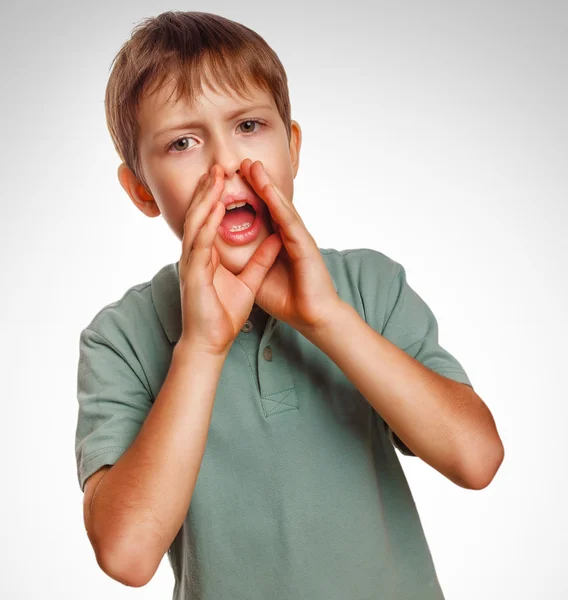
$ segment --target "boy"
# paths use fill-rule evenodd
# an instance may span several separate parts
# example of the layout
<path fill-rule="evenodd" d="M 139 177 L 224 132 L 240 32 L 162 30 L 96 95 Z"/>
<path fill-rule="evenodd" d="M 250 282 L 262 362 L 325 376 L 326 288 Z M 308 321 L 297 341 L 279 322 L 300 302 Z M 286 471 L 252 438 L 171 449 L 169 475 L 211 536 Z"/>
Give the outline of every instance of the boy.
<path fill-rule="evenodd" d="M 108 128 L 121 159 L 119 181 L 135 205 L 149 217 L 162 216 L 182 243 L 182 259 L 161 269 L 150 281 L 131 287 L 120 300 L 104 307 L 81 333 L 78 375 L 77 473 L 84 496 L 85 526 L 101 569 L 115 580 L 136 588 L 150 581 L 166 551 L 175 575 L 174 598 L 227 600 L 444 599 L 421 524 L 396 452 L 420 457 L 459 486 L 481 490 L 492 480 L 505 454 L 490 411 L 474 391 L 460 363 L 438 344 L 437 319 L 406 281 L 404 267 L 376 250 L 319 250 L 292 204 L 294 178 L 299 166 L 301 127 L 291 119 L 286 76 L 280 61 L 260 36 L 238 23 L 208 13 L 166 12 L 140 25 L 119 53 L 107 87 L 106 104 Z M 251 206 L 239 207 L 239 195 Z"/>

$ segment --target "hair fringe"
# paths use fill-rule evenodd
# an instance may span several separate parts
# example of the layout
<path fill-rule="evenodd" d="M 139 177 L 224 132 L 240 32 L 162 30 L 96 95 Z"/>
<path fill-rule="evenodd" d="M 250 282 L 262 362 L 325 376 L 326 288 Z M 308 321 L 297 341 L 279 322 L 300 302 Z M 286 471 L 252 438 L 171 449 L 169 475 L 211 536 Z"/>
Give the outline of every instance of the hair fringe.
<path fill-rule="evenodd" d="M 167 11 L 155 17 L 145 18 L 133 28 L 130 39 L 123 44 L 111 63 L 110 74 L 105 93 L 105 111 L 107 126 L 115 148 L 120 158 L 133 172 L 149 193 L 150 191 L 142 171 L 138 148 L 139 125 L 138 108 L 142 96 L 155 94 L 171 79 L 175 84 L 172 94 L 177 91 L 176 101 L 183 97 L 193 107 L 203 91 L 203 82 L 214 90 L 231 96 L 234 92 L 244 99 L 250 99 L 248 92 L 253 87 L 272 93 L 278 111 L 285 125 L 289 142 L 291 137 L 291 113 L 287 77 L 283 66 L 277 55 L 260 35 L 244 25 L 216 14 L 200 12 Z"/>

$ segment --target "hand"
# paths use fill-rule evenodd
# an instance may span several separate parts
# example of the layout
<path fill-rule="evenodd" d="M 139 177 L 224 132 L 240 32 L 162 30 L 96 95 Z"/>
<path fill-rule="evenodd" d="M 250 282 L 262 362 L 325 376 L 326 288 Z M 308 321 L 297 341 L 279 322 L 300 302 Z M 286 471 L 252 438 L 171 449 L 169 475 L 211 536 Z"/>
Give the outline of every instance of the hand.
<path fill-rule="evenodd" d="M 192 201 L 186 215 L 182 240 L 182 253 L 179 264 L 182 318 L 182 331 L 180 342 L 202 352 L 221 356 L 227 352 L 249 315 L 261 282 L 272 265 L 282 245 L 282 241 L 277 234 L 272 234 L 259 246 L 241 273 L 237 277 L 221 264 L 218 252 L 213 242 L 225 213 L 225 208 L 220 200 L 224 185 L 221 167 L 214 165 L 209 174 L 205 173 L 199 181 Z"/>
<path fill-rule="evenodd" d="M 272 267 L 263 279 L 256 293 L 255 301 L 266 312 L 300 331 L 304 329 L 316 329 L 330 320 L 342 301 L 337 295 L 332 279 L 314 239 L 308 231 L 292 203 L 282 192 L 265 170 L 261 161 L 252 162 L 248 157 L 241 164 L 241 171 L 254 190 L 267 205 L 275 230 L 282 240 L 283 245 Z"/>

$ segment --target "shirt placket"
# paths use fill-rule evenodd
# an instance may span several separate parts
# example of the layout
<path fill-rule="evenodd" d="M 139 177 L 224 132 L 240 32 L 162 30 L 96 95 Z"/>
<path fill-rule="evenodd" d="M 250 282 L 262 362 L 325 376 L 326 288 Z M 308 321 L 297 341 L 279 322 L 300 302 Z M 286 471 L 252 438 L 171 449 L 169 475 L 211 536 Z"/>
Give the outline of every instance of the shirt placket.
<path fill-rule="evenodd" d="M 255 367 L 259 394 L 262 408 L 265 418 L 291 410 L 298 410 L 299 406 L 293 380 L 288 363 L 286 359 L 279 334 L 279 328 L 280 322 L 275 318 L 262 313 L 261 309 L 255 305 L 239 334 L 239 340 Z"/>

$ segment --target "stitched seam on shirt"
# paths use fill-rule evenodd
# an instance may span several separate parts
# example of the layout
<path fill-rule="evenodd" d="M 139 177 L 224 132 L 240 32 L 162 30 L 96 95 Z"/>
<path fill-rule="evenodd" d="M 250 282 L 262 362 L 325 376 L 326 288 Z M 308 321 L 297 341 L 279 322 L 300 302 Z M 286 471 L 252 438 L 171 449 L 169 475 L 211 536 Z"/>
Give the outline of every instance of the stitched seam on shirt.
<path fill-rule="evenodd" d="M 396 276 L 398 271 L 399 263 L 394 262 L 394 271 L 392 276 L 387 287 L 385 314 L 383 317 L 383 324 L 381 332 L 381 335 L 384 335 L 384 332 L 396 307 L 400 294 L 396 298 L 391 311 L 390 314 L 386 315 L 386 309 L 388 309 L 388 300 L 390 296 L 390 290 L 393 282 Z M 401 287 L 401 294 L 402 292 L 402 285 Z"/>
<path fill-rule="evenodd" d="M 295 386 L 291 386 L 291 387 L 283 389 L 273 393 L 265 395 L 263 393 L 263 397 L 269 399 L 270 399 L 275 402 L 279 402 L 277 400 L 273 400 L 269 397 L 271 396 L 279 394 L 285 391 L 291 390 L 294 389 Z"/>
<path fill-rule="evenodd" d="M 284 404 L 285 406 L 291 406 L 287 404 L 276 400 L 274 400 L 269 396 L 281 393 L 282 391 L 291 390 L 295 387 L 293 386 L 271 394 L 266 395 L 262 394 L 259 389 L 259 397 L 262 399 L 267 399 L 280 405 Z M 285 410 L 281 410 L 276 413 L 267 414 L 263 404 L 261 401 L 261 408 L 265 418 L 267 418 L 276 414 L 281 414 L 290 410 L 298 410 L 298 407 L 291 407 Z M 241 346 L 246 357 L 250 370 L 254 378 L 254 370 L 251 365 L 249 357 L 244 346 L 238 337 L 236 339 Z M 258 381 L 260 387 L 260 378 L 259 376 Z"/>
<path fill-rule="evenodd" d="M 238 336 L 236 339 L 238 341 L 242 348 L 246 358 L 249 365 L 249 368 L 254 377 L 254 370 L 250 361 L 248 354 L 244 345 L 239 338 Z"/>
<path fill-rule="evenodd" d="M 262 395 L 262 399 L 269 400 L 274 403 L 280 408 L 276 413 L 273 409 L 268 415 L 264 409 L 265 406 L 263 402 L 263 410 L 265 414 L 265 419 L 276 414 L 280 414 L 293 410 L 299 410 L 298 405 L 292 405 L 285 402 L 284 401 L 292 392 L 294 390 L 294 386 L 282 390 L 268 395 Z M 279 394 L 286 391 L 289 392 L 280 400 L 275 400 L 269 397 Z M 282 406 L 289 407 L 285 409 L 281 409 Z"/>
<path fill-rule="evenodd" d="M 288 412 L 293 410 L 298 411 L 298 408 L 296 407 L 290 407 L 284 410 L 280 410 L 277 412 L 272 412 L 269 414 L 265 414 L 265 418 L 269 418 L 269 417 L 283 414 L 284 412 Z"/>
<path fill-rule="evenodd" d="M 144 283 L 138 284 L 132 288 L 127 291 L 122 298 L 106 305 L 97 312 L 92 319 L 91 322 L 92 324 L 102 312 L 103 313 L 106 309 L 118 307 L 124 302 L 131 292 L 132 293 L 136 292 L 140 293 L 150 286 L 152 282 L 146 282 Z M 145 286 L 140 289 L 134 289 L 139 285 Z"/>
<path fill-rule="evenodd" d="M 336 253 L 345 256 L 354 252 L 359 252 L 369 250 L 371 249 L 363 248 L 359 248 L 339 251 L 335 249 L 323 249 L 322 247 L 321 251 L 326 254 Z"/>
<path fill-rule="evenodd" d="M 263 398 L 279 405 L 283 405 L 291 407 L 290 409 L 297 409 L 297 406 L 288 403 L 284 401 L 291 393 L 290 392 L 295 388 L 291 387 L 268 395 L 262 395 Z M 284 396 L 283 396 L 281 400 L 273 399 L 270 397 L 285 392 L 285 391 L 289 392 Z"/>
<path fill-rule="evenodd" d="M 110 446 L 106 447 L 99 448 L 85 455 L 82 461 L 83 465 L 85 465 L 93 459 L 101 454 L 105 454 L 106 450 L 112 449 L 119 450 L 126 450 L 126 448 L 122 446 Z"/>
<path fill-rule="evenodd" d="M 106 342 L 124 361 L 128 365 L 132 372 L 144 388 L 148 393 L 153 403 L 155 400 L 154 396 L 151 390 L 142 381 L 136 372 L 132 367 L 129 362 L 126 358 L 116 347 L 112 342 L 102 335 L 96 331 L 87 327 L 85 329 L 93 333 L 98 336 Z M 141 365 L 140 366 L 143 373 L 144 371 Z"/>

